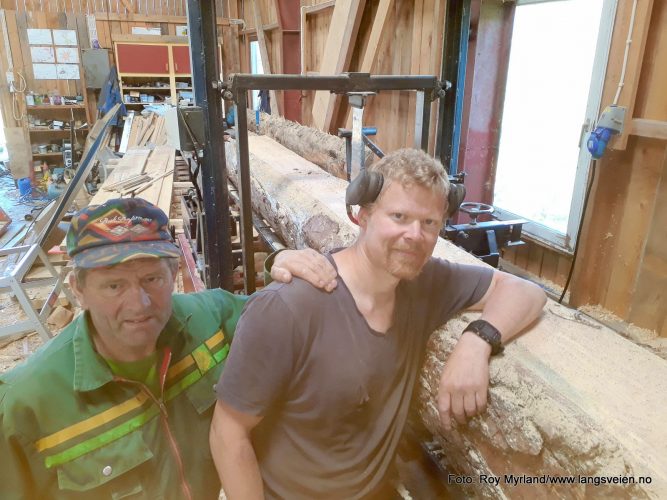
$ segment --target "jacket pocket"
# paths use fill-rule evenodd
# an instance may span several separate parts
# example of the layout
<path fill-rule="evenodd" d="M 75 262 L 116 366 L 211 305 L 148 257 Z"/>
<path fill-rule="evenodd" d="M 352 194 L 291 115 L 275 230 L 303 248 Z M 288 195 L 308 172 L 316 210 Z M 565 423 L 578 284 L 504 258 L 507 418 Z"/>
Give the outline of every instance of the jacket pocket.
<path fill-rule="evenodd" d="M 127 498 L 145 498 L 141 479 L 147 471 L 141 466 L 153 458 L 153 453 L 145 444 L 140 432 L 133 432 L 102 447 L 66 463 L 59 465 L 57 469 L 58 485 L 62 492 L 86 492 L 104 497 L 116 499 Z"/>
<path fill-rule="evenodd" d="M 202 375 L 202 377 L 185 391 L 188 398 L 196 410 L 200 415 L 213 406 L 217 399 L 215 389 L 215 385 L 218 381 L 222 370 L 223 362 Z"/>

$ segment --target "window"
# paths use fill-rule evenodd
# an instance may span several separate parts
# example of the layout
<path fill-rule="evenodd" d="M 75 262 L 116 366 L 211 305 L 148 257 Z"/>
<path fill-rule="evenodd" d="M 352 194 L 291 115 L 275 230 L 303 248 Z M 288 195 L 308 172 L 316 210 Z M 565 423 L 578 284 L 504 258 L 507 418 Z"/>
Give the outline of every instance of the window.
<path fill-rule="evenodd" d="M 259 42 L 257 41 L 250 41 L 250 64 L 251 74 L 264 74 L 262 63 L 260 55 Z M 252 109 L 255 110 L 259 109 L 260 105 L 259 100 L 259 90 L 252 90 Z"/>
<path fill-rule="evenodd" d="M 517 0 L 513 29 L 494 190 L 494 205 L 501 218 L 525 218 L 532 222 L 523 227 L 529 235 L 568 251 L 574 248 L 591 158 L 585 146 L 587 137 L 597 118 L 617 0 Z"/>

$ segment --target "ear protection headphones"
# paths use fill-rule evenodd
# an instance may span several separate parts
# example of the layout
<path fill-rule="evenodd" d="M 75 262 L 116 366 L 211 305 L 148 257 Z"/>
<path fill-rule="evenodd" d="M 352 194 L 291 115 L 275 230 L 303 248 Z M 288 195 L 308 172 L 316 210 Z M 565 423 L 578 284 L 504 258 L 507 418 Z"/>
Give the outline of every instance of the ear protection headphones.
<path fill-rule="evenodd" d="M 363 168 L 354 180 L 348 184 L 346 191 L 346 206 L 357 205 L 362 206 L 374 202 L 380 194 L 383 185 L 384 179 L 382 174 L 378 172 L 370 172 Z M 458 209 L 465 197 L 466 191 L 464 184 L 454 183 L 450 183 L 450 188 L 448 196 L 448 201 L 447 218 L 451 218 Z"/>

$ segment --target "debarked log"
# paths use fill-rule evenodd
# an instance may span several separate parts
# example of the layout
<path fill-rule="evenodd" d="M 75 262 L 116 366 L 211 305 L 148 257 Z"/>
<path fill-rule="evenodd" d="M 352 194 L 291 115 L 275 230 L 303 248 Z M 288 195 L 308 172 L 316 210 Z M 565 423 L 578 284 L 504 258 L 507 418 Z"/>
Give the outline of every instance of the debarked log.
<path fill-rule="evenodd" d="M 346 159 L 345 139 L 327 133 L 283 118 L 279 116 L 261 113 L 259 125 L 259 130 L 255 123 L 255 112 L 248 110 L 248 126 L 249 130 L 268 136 L 292 151 L 331 174 L 342 179 L 346 179 L 345 163 Z M 369 164 L 377 159 L 370 150 L 366 147 L 365 165 Z"/>
<path fill-rule="evenodd" d="M 667 363 L 663 359 L 625 339 L 608 328 L 550 300 L 540 321 L 506 348 L 505 353 L 490 362 L 491 381 L 488 412 L 450 433 L 443 432 L 439 426 L 436 398 L 439 376 L 450 352 L 465 325 L 479 314 L 464 311 L 432 335 L 418 389 L 422 420 L 441 445 L 451 470 L 460 476 L 452 476 L 451 481 L 465 480 L 472 496 L 491 498 L 667 498 L 667 427 L 664 422 L 667 411 Z M 358 231 L 346 216 L 344 201 L 345 182 L 333 177 L 266 136 L 250 136 L 250 162 L 253 206 L 293 248 L 312 247 L 321 252 L 351 243 Z M 449 242 L 440 239 L 433 255 L 456 262 L 485 265 Z M 227 148 L 227 163 L 232 180 L 236 183 L 238 169 L 234 142 Z"/>

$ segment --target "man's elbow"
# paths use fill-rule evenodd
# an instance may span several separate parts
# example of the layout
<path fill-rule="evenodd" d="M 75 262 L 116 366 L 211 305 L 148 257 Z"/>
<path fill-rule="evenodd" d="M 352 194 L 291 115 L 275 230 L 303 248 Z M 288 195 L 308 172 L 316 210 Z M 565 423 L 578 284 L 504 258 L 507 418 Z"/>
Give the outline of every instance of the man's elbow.
<path fill-rule="evenodd" d="M 536 284 L 526 280 L 521 279 L 521 284 L 524 290 L 524 298 L 527 303 L 531 304 L 532 308 L 535 313 L 535 317 L 539 316 L 547 301 L 547 296 L 544 290 Z"/>

